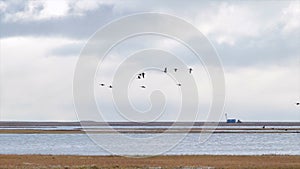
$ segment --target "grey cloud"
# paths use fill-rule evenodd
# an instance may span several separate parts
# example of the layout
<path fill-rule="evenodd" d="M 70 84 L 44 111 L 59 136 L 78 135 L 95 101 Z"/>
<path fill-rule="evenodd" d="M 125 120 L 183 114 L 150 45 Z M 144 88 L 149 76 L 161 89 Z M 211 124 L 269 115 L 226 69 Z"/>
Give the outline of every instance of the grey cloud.
<path fill-rule="evenodd" d="M 15 13 L 19 11 L 24 11 L 25 7 L 28 2 L 21 0 L 9 0 L 11 1 L 0 0 L 0 2 L 1 2 L 5 4 L 6 4 L 5 13 L 2 13 L 0 17 L 2 21 L 6 15 L 7 14 Z"/>
<path fill-rule="evenodd" d="M 83 43 L 72 43 L 74 44 L 70 44 L 62 46 L 58 48 L 56 48 L 51 51 L 50 50 L 50 55 L 65 57 L 72 56 L 79 56 L 81 50 L 84 45 Z"/>
<path fill-rule="evenodd" d="M 85 11 L 82 16 L 72 14 L 72 7 L 66 16 L 62 17 L 53 18 L 45 20 L 36 20 L 12 22 L 6 22 L 5 19 L 6 16 L 17 12 L 24 11 L 28 1 L 13 0 L 5 3 L 9 4 L 7 9 L 1 14 L 0 21 L 1 27 L 0 38 L 14 36 L 64 36 L 74 38 L 86 38 L 90 36 L 100 27 L 119 17 L 129 14 L 144 12 L 165 12 L 176 15 L 181 10 L 181 16 L 197 15 L 195 14 L 202 9 L 211 6 L 211 3 L 195 1 L 191 1 L 189 4 L 181 1 L 153 1 L 143 2 L 137 1 L 123 2 L 119 1 L 108 4 L 101 4 L 96 10 Z M 37 13 L 42 8 L 37 8 Z"/>
<path fill-rule="evenodd" d="M 295 99 L 300 98 L 294 91 L 298 89 L 294 75 L 298 73 L 296 69 L 280 76 L 275 76 L 277 69 L 260 69 L 264 67 L 272 67 L 272 65 L 283 65 L 280 74 L 292 68 L 291 61 L 298 62 L 300 50 L 299 45 L 299 31 L 293 31 L 286 34 L 282 33 L 283 25 L 274 25 L 274 29 L 263 32 L 262 36 L 244 36 L 239 34 L 233 46 L 224 43 L 220 44 L 215 40 L 214 34 L 208 35 L 220 56 L 226 70 L 235 69 L 227 75 L 230 89 L 229 92 L 227 112 L 238 112 L 238 117 L 244 120 L 255 120 L 259 119 L 270 120 L 292 120 L 298 117 L 297 110 L 292 107 Z M 2 82 L 5 90 L 1 93 L 4 97 L 4 119 L 18 119 L 23 120 L 38 119 L 49 120 L 72 119 L 76 118 L 73 108 L 71 84 L 76 58 L 54 58 L 56 62 L 44 62 L 43 59 L 49 60 L 53 58 L 41 58 L 39 54 L 36 58 L 42 59 L 40 62 L 32 61 L 20 63 L 21 66 L 7 66 L 7 60 L 5 70 L 0 73 L 5 75 Z M 71 15 L 43 20 L 36 20 L 12 22 L 4 22 L 4 13 L 0 13 L 0 38 L 19 36 L 29 36 L 33 37 L 40 36 L 47 38 L 62 36 L 71 39 L 79 39 L 77 43 L 64 45 L 50 51 L 43 51 L 57 57 L 78 56 L 81 49 L 88 38 L 102 26 L 121 16 L 138 12 L 164 12 L 193 20 L 196 15 L 202 12 L 206 14 L 204 9 L 213 11 L 210 15 L 214 16 L 214 11 L 218 10 L 219 3 L 214 2 L 192 1 L 188 3 L 181 1 L 150 1 L 146 2 L 134 1 L 127 1 L 122 4 L 101 5 L 95 10 L 86 11 L 83 16 Z M 258 12 L 262 18 L 254 19 L 253 23 L 257 23 L 259 35 L 262 31 L 260 26 L 269 18 L 273 18 L 273 14 L 279 14 L 280 10 L 285 7 L 288 2 L 273 3 L 267 2 L 260 3 L 256 2 L 249 3 L 230 1 L 230 4 L 243 3 L 246 7 L 251 6 L 250 12 Z M 150 46 L 154 42 L 138 39 L 132 43 L 124 43 L 122 48 L 116 51 L 117 58 L 112 58 L 108 66 L 113 67 L 113 62 L 138 50 Z M 27 1 L 15 0 L 6 2 L 12 3 L 4 12 L 8 14 L 24 10 Z M 241 73 L 245 67 L 253 71 L 255 76 L 262 74 L 269 73 L 254 83 L 243 83 L 249 81 L 255 81 L 252 76 L 246 77 L 247 73 Z M 190 59 L 190 54 L 178 48 L 173 49 L 184 57 L 188 65 L 197 66 L 195 60 Z M 119 116 L 111 112 L 111 106 L 104 107 L 108 119 L 119 120 Z M 18 93 L 13 86 L 20 81 L 28 85 L 27 89 L 23 84 Z M 149 61 L 155 61 L 153 57 L 135 64 L 145 65 Z M 261 90 L 265 91 L 269 89 L 270 95 L 266 94 L 264 99 L 257 100 L 263 96 Z M 13 76 L 9 73 L 10 68 L 18 73 Z M 238 75 L 231 81 L 232 72 Z M 15 57 L 19 55 L 9 55 L 5 59 Z M 220 31 L 217 35 L 226 34 L 226 31 Z M 47 80 L 40 79 L 41 72 Z M 36 79 L 45 83 L 40 84 L 36 83 Z M 16 44 L 16 50 L 23 47 Z M 25 70 L 34 68 L 40 66 L 29 72 Z M 282 118 L 282 112 L 286 113 L 286 117 Z M 281 89 L 287 89 L 287 91 L 277 92 Z M 267 79 L 274 74 L 273 80 Z M 24 53 L 27 57 L 30 53 Z M 68 69 L 66 63 L 70 64 Z M 282 83 L 287 85 L 281 87 Z M 35 45 L 31 45 L 33 50 Z M 37 11 L 42 10 L 38 7 Z M 229 23 L 224 21 L 225 25 Z M 31 75 L 32 79 L 27 77 Z M 241 90 L 237 90 L 244 86 Z"/>
<path fill-rule="evenodd" d="M 262 37 L 241 40 L 237 45 L 233 46 L 228 45 L 224 44 L 220 44 L 214 43 L 217 50 L 222 61 L 225 66 L 247 66 L 256 65 L 275 64 L 279 65 L 292 60 L 297 60 L 299 56 L 300 49 L 299 48 L 299 41 L 296 36 L 300 34 L 294 34 L 297 35 L 293 37 L 289 36 L 280 36 L 280 34 L 276 32 L 272 32 Z"/>
<path fill-rule="evenodd" d="M 70 16 L 62 18 L 51 19 L 47 20 L 20 22 L 5 22 L 2 17 L 1 22 L 1 27 L 0 38 L 15 36 L 61 36 L 73 38 L 87 38 L 93 34 L 99 28 L 113 19 L 117 17 L 113 13 L 113 6 L 109 5 L 103 5 L 98 9 L 94 11 L 90 11 L 86 12 L 84 16 Z"/>
<path fill-rule="evenodd" d="M 250 38 L 244 39 L 237 42 L 236 45 L 231 46 L 226 44 L 219 44 L 212 40 L 212 44 L 216 49 L 216 50 L 219 55 L 224 67 L 228 68 L 229 67 L 233 68 L 247 66 L 269 65 L 272 64 L 285 66 L 292 61 L 297 61 L 300 52 L 299 43 L 297 36 L 289 36 L 281 35 L 277 32 L 270 32 L 262 37 Z M 118 53 L 119 57 L 126 56 L 132 53 L 142 49 L 154 47 L 164 50 L 164 47 L 155 45 L 155 44 L 159 44 L 159 40 L 169 39 L 167 38 L 162 38 L 158 36 L 145 38 L 147 36 L 137 37 L 134 39 L 127 40 L 121 43 L 119 48 L 114 51 Z M 195 63 L 200 63 L 196 56 L 187 48 L 182 44 L 178 43 L 180 46 L 175 47 L 170 51 L 181 57 L 189 65 L 197 66 Z M 139 43 L 142 41 L 144 43 Z"/>

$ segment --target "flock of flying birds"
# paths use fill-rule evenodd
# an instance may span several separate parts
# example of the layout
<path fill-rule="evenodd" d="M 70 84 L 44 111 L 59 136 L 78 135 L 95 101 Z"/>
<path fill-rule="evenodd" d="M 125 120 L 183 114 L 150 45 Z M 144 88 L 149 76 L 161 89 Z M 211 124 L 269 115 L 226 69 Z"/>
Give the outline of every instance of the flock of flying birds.
<path fill-rule="evenodd" d="M 145 72 L 141 72 L 143 73 L 139 73 L 137 76 L 137 79 L 144 79 L 146 75 L 146 73 Z M 169 72 L 168 71 L 168 68 L 167 67 L 162 71 L 165 73 Z M 188 69 L 188 70 L 190 74 L 192 73 L 193 69 L 191 68 Z M 103 87 L 107 86 L 103 83 L 98 84 L 102 87 Z M 178 68 L 174 68 L 174 72 L 177 72 L 178 70 Z M 113 86 L 112 85 L 108 85 L 108 88 L 113 88 Z M 144 85 L 139 86 L 142 88 L 146 88 L 146 86 Z M 181 83 L 176 84 L 179 86 L 181 86 Z"/>
<path fill-rule="evenodd" d="M 145 72 L 141 72 L 143 73 L 139 73 L 137 76 L 137 79 L 144 79 L 146 75 L 146 74 Z M 168 71 L 168 68 L 167 67 L 162 71 L 165 73 L 169 72 Z M 98 84 L 102 87 L 103 87 L 107 86 L 103 83 Z M 189 68 L 189 73 L 191 74 L 193 70 L 192 68 Z M 177 72 L 178 70 L 178 68 L 174 68 L 174 72 Z M 146 88 L 146 86 L 144 85 L 139 86 L 142 88 Z M 300 106 L 300 102 L 296 102 L 296 105 L 299 106 Z M 113 87 L 112 85 L 108 85 L 109 88 L 113 88 Z M 181 84 L 179 83 L 176 85 L 181 86 Z"/>

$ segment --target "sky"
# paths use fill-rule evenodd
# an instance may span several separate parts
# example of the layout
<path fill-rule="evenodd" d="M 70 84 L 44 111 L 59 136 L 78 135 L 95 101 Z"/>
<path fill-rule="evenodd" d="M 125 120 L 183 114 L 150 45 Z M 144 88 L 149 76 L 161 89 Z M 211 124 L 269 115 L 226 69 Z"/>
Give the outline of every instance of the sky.
<path fill-rule="evenodd" d="M 192 24 L 205 35 L 217 52 L 222 63 L 225 77 L 226 100 L 223 114 L 227 111 L 229 118 L 237 118 L 243 121 L 300 121 L 300 108 L 294 104 L 300 100 L 300 1 L 165 1 L 113 1 L 92 0 L 88 1 L 80 0 L 42 0 L 36 1 L 8 0 L 0 0 L 0 120 L 31 121 L 74 121 L 78 120 L 73 100 L 73 81 L 75 68 L 81 51 L 91 36 L 103 26 L 121 17 L 144 12 L 157 12 L 176 16 Z M 120 65 L 124 58 L 138 50 L 149 48 L 158 48 L 177 53 L 185 63 L 195 69 L 193 76 L 197 84 L 200 106 L 198 120 L 204 120 L 209 112 L 211 103 L 212 91 L 204 66 L 200 63 L 195 61 L 191 53 L 174 40 L 163 37 L 158 37 L 149 35 L 128 40 L 116 47 L 108 56 L 98 70 L 95 81 L 110 84 L 114 75 L 112 69 Z M 175 119 L 180 96 L 177 89 L 167 77 L 163 78 L 156 72 L 148 72 L 149 77 L 156 80 L 144 81 L 153 90 L 135 90 L 140 84 L 136 81 L 131 82 L 130 97 L 135 107 L 144 111 L 151 106 L 147 96 L 156 88 L 163 90 L 167 97 L 166 111 L 159 120 L 166 121 Z M 95 85 L 96 101 L 107 121 L 120 121 L 125 120 L 114 110 L 111 90 Z M 150 57 L 139 64 L 157 60 Z"/>

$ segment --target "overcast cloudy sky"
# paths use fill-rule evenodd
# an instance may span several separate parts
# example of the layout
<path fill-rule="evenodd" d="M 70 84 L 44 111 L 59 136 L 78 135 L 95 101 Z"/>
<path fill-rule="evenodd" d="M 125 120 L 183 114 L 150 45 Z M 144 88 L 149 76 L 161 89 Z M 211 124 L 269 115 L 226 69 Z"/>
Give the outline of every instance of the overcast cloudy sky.
<path fill-rule="evenodd" d="M 244 121 L 300 121 L 300 108 L 294 104 L 300 100 L 300 1 L 199 1 L 125 1 L 43 0 L 30 1 L 16 0 L 0 0 L 0 78 L 1 100 L 0 120 L 57 120 L 62 121 L 77 120 L 73 102 L 72 84 L 75 66 L 81 50 L 91 35 L 104 25 L 115 19 L 128 15 L 144 12 L 159 12 L 177 16 L 191 23 L 201 31 L 212 43 L 219 55 L 224 68 L 226 84 L 226 100 L 225 111 L 231 117 L 238 118 Z M 169 39 L 146 36 L 126 42 L 112 52 L 112 56 L 105 63 L 110 67 L 122 60 L 122 55 L 129 54 L 136 50 L 154 46 L 158 48 L 169 49 L 175 49 L 187 56 L 189 51 L 180 50 L 177 43 Z M 109 91 L 97 91 L 108 97 L 97 102 L 105 105 L 104 111 L 107 120 L 113 121 L 122 119 L 111 107 Z M 199 95 L 202 95 L 200 114 L 204 114 L 209 110 L 210 98 L 209 86 L 203 85 L 199 90 Z M 172 103 L 161 120 L 173 120 L 172 113 L 178 100 L 174 99 L 177 95 L 172 92 L 172 88 L 164 88 L 174 95 L 169 99 Z M 147 101 L 136 102 L 143 108 L 149 106 Z M 205 79 L 195 77 L 197 84 L 205 84 Z M 201 74 L 201 65 L 194 64 L 195 71 Z M 106 73 L 104 65 L 102 79 L 113 75 Z M 187 62 L 193 63 L 192 59 L 185 58 Z M 205 117 L 200 115 L 198 121 Z M 159 78 L 154 74 L 152 74 L 153 78 Z M 137 91 L 136 96 L 142 96 Z"/>

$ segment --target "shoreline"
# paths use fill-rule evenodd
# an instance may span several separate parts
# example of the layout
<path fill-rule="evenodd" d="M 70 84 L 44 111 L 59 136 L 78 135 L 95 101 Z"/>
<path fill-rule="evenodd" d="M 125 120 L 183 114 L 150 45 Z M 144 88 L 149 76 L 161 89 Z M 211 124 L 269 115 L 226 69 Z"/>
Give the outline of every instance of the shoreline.
<path fill-rule="evenodd" d="M 195 122 L 173 122 L 169 121 L 161 122 L 149 122 L 145 123 L 139 122 L 111 122 L 113 121 L 107 122 L 86 121 L 64 122 L 51 122 L 25 121 L 0 121 L 0 127 L 5 126 L 25 127 L 34 126 L 66 126 L 76 126 L 80 127 L 81 125 L 88 126 L 173 126 L 171 125 L 178 126 L 300 126 L 300 122 L 299 121 L 289 122 L 275 122 L 269 121 L 265 122 L 261 121 L 262 122 L 244 122 L 238 123 L 216 122 L 203 122 L 199 121 Z"/>
<path fill-rule="evenodd" d="M 140 168 L 159 167 L 163 168 L 196 167 L 205 168 L 209 167 L 214 168 L 267 168 L 300 168 L 300 155 L 296 156 L 292 155 L 267 155 L 257 156 L 243 155 L 239 156 L 233 155 L 177 155 L 157 156 L 142 158 L 145 156 L 139 156 L 139 158 L 133 158 L 118 156 L 92 156 L 70 155 L 0 155 L 0 168 L 84 168 L 135 168 Z"/>
<path fill-rule="evenodd" d="M 237 133 L 241 134 L 246 133 L 246 134 L 253 133 L 300 133 L 300 122 L 247 122 L 237 123 L 215 122 L 151 122 L 147 123 L 135 122 L 97 122 L 93 121 L 69 122 L 43 122 L 9 121 L 0 121 L 0 134 L 83 134 L 87 132 L 89 133 L 102 134 L 118 133 L 139 134 L 174 133 L 230 133 L 234 134 Z"/>
<path fill-rule="evenodd" d="M 156 129 L 158 128 L 113 128 L 115 129 L 107 128 L 102 128 L 98 129 L 90 129 L 86 130 L 82 129 L 71 129 L 67 130 L 59 129 L 53 129 L 49 130 L 41 129 L 0 129 L 0 134 L 83 134 L 87 133 L 98 134 L 105 134 L 122 133 L 127 134 L 125 133 L 132 134 L 148 134 L 171 133 L 207 133 L 220 134 L 224 133 L 239 134 L 252 134 L 250 133 L 261 134 L 282 133 L 282 134 L 286 133 L 300 133 L 300 128 L 264 128 L 266 129 L 258 128 L 245 128 L 241 129 L 235 128 L 218 128 L 214 130 L 199 128 L 192 128 L 189 130 L 185 128 L 177 128 L 173 129 L 163 128 Z"/>

